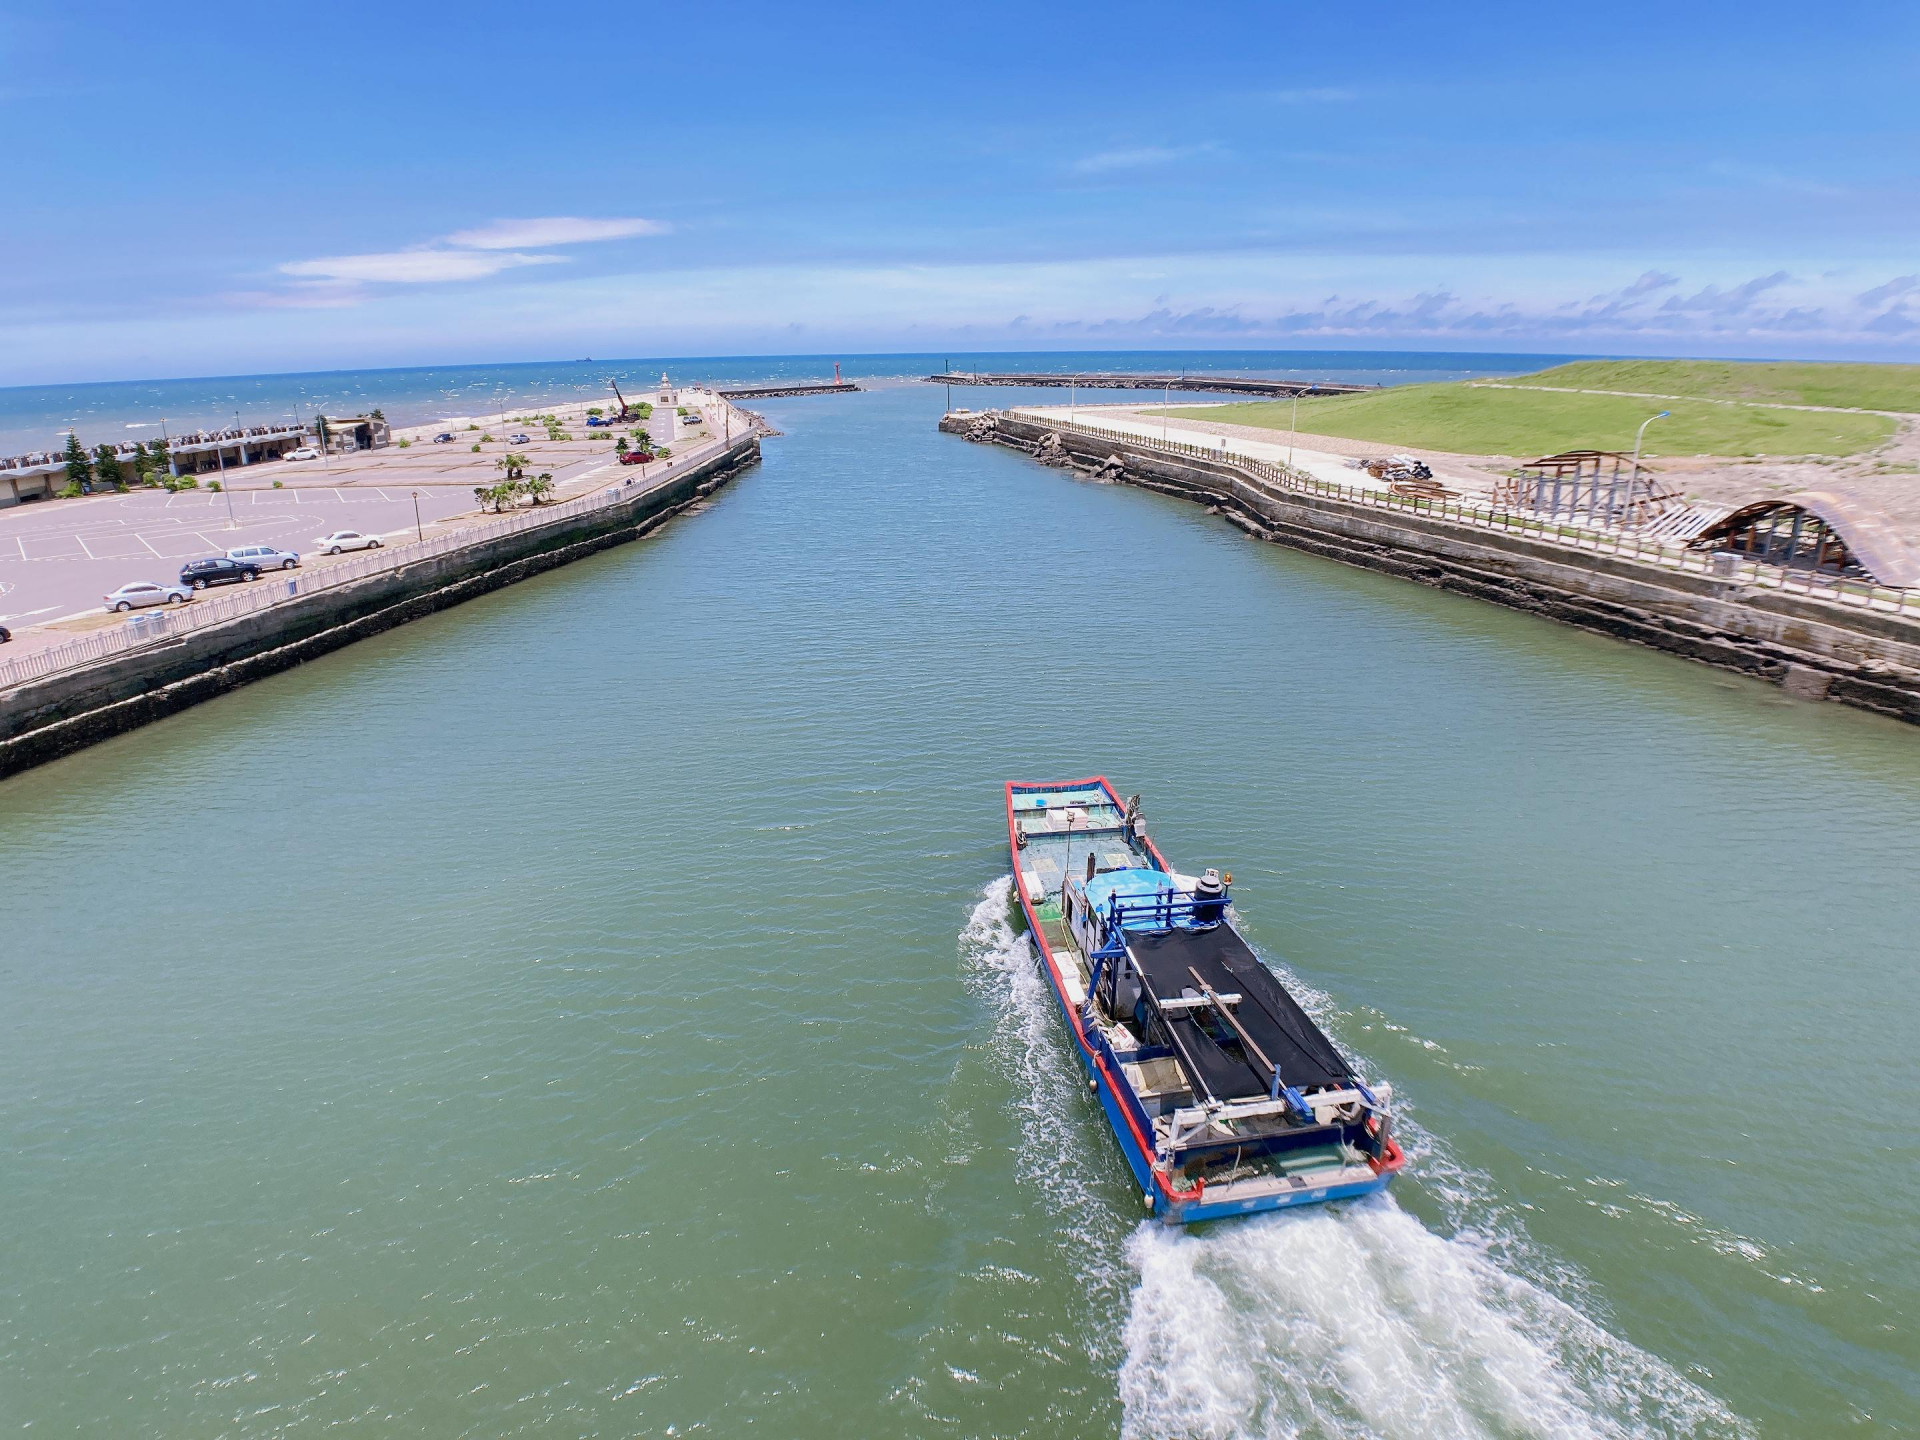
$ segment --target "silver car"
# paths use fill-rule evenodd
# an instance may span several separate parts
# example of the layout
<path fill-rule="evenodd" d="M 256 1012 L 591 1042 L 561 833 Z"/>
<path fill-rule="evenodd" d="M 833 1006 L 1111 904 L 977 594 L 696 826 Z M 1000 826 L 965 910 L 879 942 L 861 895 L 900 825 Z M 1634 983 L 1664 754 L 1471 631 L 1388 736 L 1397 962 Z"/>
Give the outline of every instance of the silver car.
<path fill-rule="evenodd" d="M 276 569 L 285 570 L 296 568 L 301 564 L 298 552 L 284 551 L 267 545 L 251 545 L 229 549 L 225 553 L 227 558 L 261 571 Z"/>
<path fill-rule="evenodd" d="M 165 604 L 180 604 L 189 602 L 193 597 L 191 590 L 181 585 L 164 585 L 152 582 L 131 582 L 104 597 L 106 610 L 118 612 L 126 612 L 136 608 Z"/>

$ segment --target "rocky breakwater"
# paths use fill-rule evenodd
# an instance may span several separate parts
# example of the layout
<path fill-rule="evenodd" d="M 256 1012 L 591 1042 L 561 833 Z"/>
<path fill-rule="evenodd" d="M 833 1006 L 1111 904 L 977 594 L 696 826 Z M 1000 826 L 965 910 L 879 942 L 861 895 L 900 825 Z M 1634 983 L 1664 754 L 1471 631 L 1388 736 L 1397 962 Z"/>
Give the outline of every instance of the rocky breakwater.
<path fill-rule="evenodd" d="M 1772 682 L 1802 698 L 1833 700 L 1920 725 L 1920 616 L 1863 608 L 1614 554 L 1577 549 L 1526 533 L 1463 523 L 1410 507 L 1372 505 L 1281 483 L 1227 457 L 1160 447 L 1138 437 L 1094 435 L 1000 412 L 947 415 L 940 428 L 973 441 L 1007 446 L 1090 480 L 1132 484 L 1201 504 L 1257 538 L 1514 608 Z"/>

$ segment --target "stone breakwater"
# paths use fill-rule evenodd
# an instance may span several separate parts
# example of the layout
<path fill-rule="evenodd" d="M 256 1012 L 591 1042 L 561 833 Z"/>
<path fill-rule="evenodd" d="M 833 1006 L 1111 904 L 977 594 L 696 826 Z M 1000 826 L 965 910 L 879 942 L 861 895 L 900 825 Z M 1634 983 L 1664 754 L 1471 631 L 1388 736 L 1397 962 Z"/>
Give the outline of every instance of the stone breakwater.
<path fill-rule="evenodd" d="M 1285 489 L 1227 461 L 1154 452 L 1146 443 L 1090 436 L 1002 413 L 945 416 L 940 429 L 978 442 L 1004 445 L 1091 479 L 1136 485 L 1203 505 L 1257 538 L 1513 608 L 1769 681 L 1802 698 L 1832 700 L 1920 725 L 1920 619 L 1842 606 L 1696 573 L 1679 573 L 1621 556 L 1588 554 L 1521 535 L 1480 529 L 1411 512 L 1377 509 L 1332 496 Z"/>
<path fill-rule="evenodd" d="M 686 471 L 621 501 L 334 586 L 94 663 L 20 685 L 0 695 L 0 778 L 139 727 L 379 632 L 645 535 L 710 495 L 759 458 L 759 435 L 742 438 Z"/>

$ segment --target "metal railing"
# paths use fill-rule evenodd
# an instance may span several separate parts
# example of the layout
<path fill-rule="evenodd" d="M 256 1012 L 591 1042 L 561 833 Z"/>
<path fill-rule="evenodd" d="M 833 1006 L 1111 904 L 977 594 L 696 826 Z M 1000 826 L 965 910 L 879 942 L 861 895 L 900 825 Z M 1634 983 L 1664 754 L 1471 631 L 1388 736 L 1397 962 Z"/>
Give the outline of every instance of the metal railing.
<path fill-rule="evenodd" d="M 134 612 L 124 624 L 0 661 L 0 691 L 67 670 L 268 609 L 300 597 L 486 543 L 637 498 L 732 446 L 715 436 L 687 453 L 644 466 L 645 475 L 628 475 L 587 494 L 469 525 L 423 540 L 361 552 L 357 557 L 311 571 L 272 572 L 228 595 Z M 757 433 L 747 416 L 733 409 L 733 444 L 740 444 Z M 598 474 L 612 465 L 603 465 L 580 478 Z"/>
<path fill-rule="evenodd" d="M 1206 459 L 1242 473 L 1257 493 L 1269 486 L 1476 529 L 1524 537 L 1594 555 L 1606 555 L 1671 571 L 1694 573 L 1844 606 L 1897 614 L 1920 614 L 1920 599 L 1909 608 L 1910 588 L 1886 585 L 1866 578 L 1787 570 L 1735 552 L 1709 552 L 1638 534 L 1572 525 L 1484 502 L 1404 496 L 1369 487 L 1340 485 L 1281 464 L 1233 452 L 1230 448 L 1206 446 L 1033 413 L 1022 416 L 1017 408 L 1003 413 L 1052 430 L 1071 432 L 1164 454 Z"/>

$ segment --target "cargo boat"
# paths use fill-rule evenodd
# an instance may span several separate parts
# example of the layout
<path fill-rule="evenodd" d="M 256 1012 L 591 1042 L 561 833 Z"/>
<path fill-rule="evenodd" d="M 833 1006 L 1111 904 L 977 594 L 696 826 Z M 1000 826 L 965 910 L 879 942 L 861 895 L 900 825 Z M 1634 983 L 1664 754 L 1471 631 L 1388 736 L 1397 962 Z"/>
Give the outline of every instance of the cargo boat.
<path fill-rule="evenodd" d="M 1199 878 L 1175 874 L 1143 829 L 1138 795 L 1123 805 L 1103 776 L 1083 781 L 1007 783 L 1007 819 L 1017 895 L 1034 942 L 1097 1097 L 1152 1214 L 1173 1225 L 1363 1195 L 1384 1188 L 1406 1161 L 1391 1132 L 1390 1086 L 1366 1084 L 1242 938 L 1229 911 L 1231 875 L 1207 869 Z"/>

